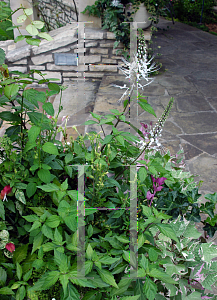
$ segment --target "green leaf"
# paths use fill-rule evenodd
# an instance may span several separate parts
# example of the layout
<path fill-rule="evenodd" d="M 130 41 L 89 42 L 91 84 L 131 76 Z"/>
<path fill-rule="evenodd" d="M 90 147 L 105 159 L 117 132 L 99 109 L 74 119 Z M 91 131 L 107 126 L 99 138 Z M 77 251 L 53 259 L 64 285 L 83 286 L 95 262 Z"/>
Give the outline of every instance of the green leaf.
<path fill-rule="evenodd" d="M 58 94 L 60 92 L 60 88 L 58 84 L 54 83 L 48 83 L 48 88 L 53 91 L 56 91 Z"/>
<path fill-rule="evenodd" d="M 3 65 L 5 60 L 5 52 L 1 47 L 0 49 L 0 65 Z"/>
<path fill-rule="evenodd" d="M 21 280 L 22 276 L 22 267 L 21 266 L 17 261 L 16 266 L 16 274 L 19 280 Z"/>
<path fill-rule="evenodd" d="M 25 39 L 25 36 L 23 35 L 19 35 L 21 36 L 17 36 L 14 41 L 16 43 Z"/>
<path fill-rule="evenodd" d="M 68 263 L 67 256 L 65 254 L 61 253 L 55 249 L 54 250 L 54 260 L 55 262 L 58 266 L 61 273 L 65 273 L 68 272 Z"/>
<path fill-rule="evenodd" d="M 88 234 L 89 239 L 93 234 L 93 228 L 91 224 L 89 224 L 87 232 Z"/>
<path fill-rule="evenodd" d="M 60 217 L 55 215 L 50 216 L 48 219 L 47 219 L 45 223 L 48 227 L 53 228 L 55 228 L 59 226 L 60 222 Z"/>
<path fill-rule="evenodd" d="M 18 190 L 17 190 L 15 194 L 16 199 L 20 201 L 21 203 L 26 204 L 26 201 L 25 196 L 23 192 L 24 191 Z"/>
<path fill-rule="evenodd" d="M 89 243 L 86 251 L 87 258 L 90 260 L 92 260 L 93 254 L 94 253 L 92 248 L 90 244 Z"/>
<path fill-rule="evenodd" d="M 33 13 L 33 12 L 32 8 L 27 8 L 29 9 L 24 9 L 24 13 L 27 15 L 32 15 Z"/>
<path fill-rule="evenodd" d="M 142 109 L 143 109 L 149 113 L 155 116 L 156 117 L 157 117 L 153 109 L 150 104 L 142 102 L 138 102 L 138 103 Z"/>
<path fill-rule="evenodd" d="M 149 259 L 154 262 L 155 260 L 156 262 L 159 254 L 154 248 L 149 248 L 148 255 L 149 255 Z"/>
<path fill-rule="evenodd" d="M 2 120 L 9 121 L 9 122 L 12 121 L 17 121 L 19 122 L 21 120 L 19 116 L 15 115 L 15 114 L 8 111 L 5 111 L 0 113 L 0 117 Z"/>
<path fill-rule="evenodd" d="M 130 296 L 122 297 L 121 300 L 139 300 L 140 299 L 140 295 L 135 295 L 137 296 Z"/>
<path fill-rule="evenodd" d="M 142 205 L 143 214 L 147 217 L 153 216 L 152 215 L 152 211 L 151 207 L 149 207 Z"/>
<path fill-rule="evenodd" d="M 52 103 L 48 102 L 44 103 L 46 104 L 43 104 L 42 108 L 44 109 L 46 113 L 52 116 L 54 116 L 54 109 Z"/>
<path fill-rule="evenodd" d="M 20 287 L 19 288 L 16 294 L 16 299 L 22 300 L 25 299 L 26 293 L 26 289 L 24 285 L 23 285 Z"/>
<path fill-rule="evenodd" d="M 146 179 L 147 175 L 147 172 L 145 167 L 140 167 L 139 170 L 138 174 L 140 182 L 141 181 L 142 182 Z"/>
<path fill-rule="evenodd" d="M 7 278 L 7 273 L 1 266 L 0 269 L 0 285 L 3 286 L 5 285 Z"/>
<path fill-rule="evenodd" d="M 40 227 L 41 227 L 41 222 L 39 221 L 35 221 L 32 226 L 30 230 L 28 231 L 30 232 Z"/>
<path fill-rule="evenodd" d="M 203 254 L 201 258 L 202 258 L 203 261 L 210 263 L 212 259 L 217 257 L 217 250 L 216 246 L 211 245 L 211 243 L 203 243 L 201 244 L 202 254 Z"/>
<path fill-rule="evenodd" d="M 5 212 L 4 205 L 2 201 L 0 201 L 0 216 L 4 221 L 5 219 Z"/>
<path fill-rule="evenodd" d="M 143 290 L 147 298 L 147 299 L 152 300 L 154 300 L 158 289 L 157 290 L 157 286 L 150 278 L 146 278 L 144 285 Z"/>
<path fill-rule="evenodd" d="M 107 265 L 112 264 L 118 261 L 119 260 L 121 259 L 119 258 L 113 258 L 107 255 L 104 256 L 99 259 L 99 263 L 100 262 L 103 264 L 109 264 Z"/>
<path fill-rule="evenodd" d="M 37 34 L 38 36 L 45 39 L 49 41 L 53 41 L 53 39 L 48 33 L 44 32 L 41 32 Z"/>
<path fill-rule="evenodd" d="M 38 35 L 39 31 L 38 30 L 33 24 L 30 24 L 26 26 L 26 30 L 29 34 L 33 36 Z"/>
<path fill-rule="evenodd" d="M 52 143 L 50 142 L 46 142 L 42 147 L 43 151 L 44 151 L 50 154 L 57 155 L 58 155 L 58 150 L 56 146 Z"/>
<path fill-rule="evenodd" d="M 48 238 L 52 240 L 54 239 L 53 233 L 52 229 L 45 224 L 42 226 L 42 233 Z"/>
<path fill-rule="evenodd" d="M 27 257 L 28 245 L 23 245 L 15 249 L 13 256 L 13 263 L 16 264 L 16 263 L 20 263 Z"/>
<path fill-rule="evenodd" d="M 35 193 L 37 189 L 37 187 L 36 183 L 32 182 L 31 182 L 27 185 L 26 192 L 28 197 L 31 198 Z"/>
<path fill-rule="evenodd" d="M 23 280 L 27 282 L 30 278 L 31 278 L 33 269 L 31 269 L 23 276 Z"/>
<path fill-rule="evenodd" d="M 125 144 L 123 136 L 119 135 L 120 136 L 116 136 L 115 138 L 124 148 Z"/>
<path fill-rule="evenodd" d="M 41 127 L 33 126 L 29 129 L 28 134 L 29 142 L 33 143 L 33 141 L 34 143 L 39 134 L 41 129 L 39 128 Z"/>
<path fill-rule="evenodd" d="M 80 297 L 79 293 L 75 287 L 73 286 L 71 282 L 69 282 L 67 288 L 67 293 L 65 298 L 63 299 L 66 300 L 80 300 Z"/>
<path fill-rule="evenodd" d="M 49 170 L 41 169 L 37 172 L 37 173 L 40 180 L 44 182 L 45 183 L 50 183 L 51 179 L 51 174 Z"/>
<path fill-rule="evenodd" d="M 38 108 L 38 102 L 40 102 L 45 103 L 46 99 L 46 95 L 45 92 L 40 92 L 34 89 L 28 89 L 24 91 L 23 95 L 24 97 Z"/>
<path fill-rule="evenodd" d="M 176 241 L 176 242 L 180 242 L 179 241 L 174 230 L 173 229 L 169 224 L 156 224 L 156 225 L 160 231 L 162 233 L 166 236 Z"/>
<path fill-rule="evenodd" d="M 82 125 L 87 125 L 98 124 L 98 122 L 93 120 L 89 120 L 87 121 Z"/>
<path fill-rule="evenodd" d="M 4 287 L 0 289 L 0 294 L 5 295 L 14 295 L 14 293 L 11 288 L 7 287 Z"/>
<path fill-rule="evenodd" d="M 61 243 L 62 243 L 63 238 L 58 229 L 56 228 L 55 227 L 54 239 L 56 242 Z"/>
<path fill-rule="evenodd" d="M 107 144 L 109 144 L 113 138 L 113 136 L 111 135 L 107 135 L 104 140 L 102 144 L 102 145 Z"/>
<path fill-rule="evenodd" d="M 29 222 L 34 222 L 40 219 L 39 218 L 39 217 L 35 215 L 29 215 L 27 216 L 23 216 L 23 218 Z"/>
<path fill-rule="evenodd" d="M 152 269 L 148 272 L 146 273 L 151 277 L 153 277 L 159 279 L 164 282 L 167 283 L 176 284 L 177 282 L 168 275 L 155 268 Z"/>
<path fill-rule="evenodd" d="M 59 187 L 55 184 L 53 183 L 49 183 L 49 184 L 41 186 L 36 186 L 46 192 L 50 192 L 59 191 Z"/>
<path fill-rule="evenodd" d="M 67 164 L 71 161 L 73 160 L 73 154 L 69 153 L 65 156 L 65 163 Z"/>
<path fill-rule="evenodd" d="M 36 237 L 34 237 L 33 245 L 31 254 L 33 254 L 41 245 L 43 241 L 43 235 L 41 231 Z"/>
<path fill-rule="evenodd" d="M 60 274 L 60 272 L 58 271 L 52 271 L 45 273 L 35 284 L 31 289 L 30 287 L 30 291 L 40 291 L 49 289 L 52 285 L 53 287 L 59 278 Z"/>
<path fill-rule="evenodd" d="M 101 271 L 98 267 L 97 270 L 97 271 L 102 279 L 102 280 L 108 284 L 113 286 L 118 289 L 119 288 L 115 281 L 114 276 L 108 271 L 104 269 L 101 269 Z"/>
<path fill-rule="evenodd" d="M 27 112 L 27 114 L 31 122 L 36 125 L 40 125 L 43 115 L 42 113 L 34 112 Z"/>
<path fill-rule="evenodd" d="M 32 22 L 34 26 L 38 29 L 42 29 L 44 26 L 44 22 L 36 20 L 37 21 L 34 21 Z"/>
<path fill-rule="evenodd" d="M 17 19 L 17 23 L 23 23 L 27 18 L 27 16 L 23 14 L 24 15 L 19 16 Z"/>

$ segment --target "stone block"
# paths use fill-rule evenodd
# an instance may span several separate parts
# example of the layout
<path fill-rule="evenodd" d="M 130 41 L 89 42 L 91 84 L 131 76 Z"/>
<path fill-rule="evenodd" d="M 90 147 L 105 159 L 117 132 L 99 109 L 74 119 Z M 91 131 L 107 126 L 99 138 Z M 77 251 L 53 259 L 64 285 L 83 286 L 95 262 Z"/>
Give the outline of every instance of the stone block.
<path fill-rule="evenodd" d="M 107 32 L 107 39 L 111 39 L 115 40 L 116 39 L 115 34 L 111 32 Z"/>
<path fill-rule="evenodd" d="M 85 73 L 85 77 L 102 78 L 104 75 L 104 73 L 90 72 L 87 73 Z"/>
<path fill-rule="evenodd" d="M 6 55 L 6 59 L 10 62 L 14 62 L 20 60 L 29 56 L 30 56 L 30 45 L 26 45 L 26 46 L 7 52 L 9 53 Z"/>
<path fill-rule="evenodd" d="M 77 49 L 74 49 L 74 53 L 84 53 L 88 50 L 85 48 L 81 48 Z"/>
<path fill-rule="evenodd" d="M 57 66 L 53 64 L 47 64 L 47 68 L 48 70 L 57 71 L 86 71 L 88 70 L 88 66 L 83 65 L 75 66 Z"/>
<path fill-rule="evenodd" d="M 99 54 L 97 53 L 102 54 L 108 54 L 108 49 L 93 48 L 91 48 L 90 51 L 90 53 L 95 54 Z"/>
<path fill-rule="evenodd" d="M 63 53 L 68 52 L 71 50 L 71 47 L 65 47 L 67 48 L 63 48 L 53 51 L 53 53 L 62 53 L 65 52 Z"/>
<path fill-rule="evenodd" d="M 45 71 L 45 73 L 43 71 L 43 74 L 45 74 L 47 75 L 44 75 L 45 80 L 46 79 L 51 78 L 55 78 L 59 80 L 57 81 L 51 80 L 51 82 L 60 83 L 62 82 L 62 77 L 60 72 L 49 72 Z M 39 75 L 40 74 L 35 73 L 34 74 L 34 78 L 38 80 L 44 79 Z"/>
<path fill-rule="evenodd" d="M 90 63 L 88 64 L 93 63 L 101 62 L 101 56 L 99 55 L 92 55 L 90 56 L 82 56 L 78 57 L 79 64 Z"/>
<path fill-rule="evenodd" d="M 62 75 L 64 77 L 81 77 L 82 75 L 82 73 L 76 72 L 63 72 Z"/>
<path fill-rule="evenodd" d="M 27 59 L 22 59 L 24 60 L 20 60 L 18 61 L 12 63 L 14 64 L 20 65 L 23 64 L 27 64 Z"/>
<path fill-rule="evenodd" d="M 48 55 L 43 55 L 32 57 L 31 56 L 32 61 L 35 65 L 39 65 L 50 62 L 53 62 L 53 58 L 52 54 Z"/>
<path fill-rule="evenodd" d="M 0 41 L 0 48 L 3 48 L 8 46 L 9 45 L 14 44 L 14 40 L 9 40 L 5 41 Z"/>
<path fill-rule="evenodd" d="M 12 45 L 8 45 L 8 51 L 11 51 L 16 49 L 16 45 L 14 44 L 10 44 Z"/>
<path fill-rule="evenodd" d="M 114 49 L 112 50 L 112 54 L 115 54 L 116 55 L 116 51 L 118 54 L 117 55 L 121 53 L 121 49 Z M 119 51 L 118 50 L 119 50 Z M 118 51 L 118 52 L 117 51 Z"/>
<path fill-rule="evenodd" d="M 27 67 L 23 67 L 16 66 L 12 67 L 7 68 L 9 69 L 9 72 L 14 71 L 18 71 L 24 73 L 28 72 L 27 71 Z"/>
<path fill-rule="evenodd" d="M 100 30 L 89 29 L 85 29 L 85 35 L 85 39 L 96 40 L 100 40 L 101 38 L 101 41 L 104 37 L 104 32 L 103 32 Z M 82 31 L 81 34 L 81 38 L 84 38 L 84 34 Z"/>
<path fill-rule="evenodd" d="M 108 59 L 102 58 L 102 63 L 115 64 L 117 63 L 117 60 L 112 59 Z"/>
<path fill-rule="evenodd" d="M 45 70 L 45 66 L 39 66 L 33 65 L 35 66 L 29 66 L 30 68 L 30 70 L 35 70 L 33 69 L 38 70 Z"/>
<path fill-rule="evenodd" d="M 76 39 L 73 34 L 73 36 L 68 35 L 68 36 L 63 35 L 62 38 L 56 39 L 56 36 L 55 39 L 53 41 L 49 41 L 41 42 L 39 47 L 35 46 L 32 47 L 33 54 L 35 55 L 39 54 L 63 47 L 72 43 L 76 41 L 77 41 L 77 37 Z"/>
<path fill-rule="evenodd" d="M 100 47 L 104 47 L 102 48 L 106 47 L 109 48 L 113 48 L 114 43 L 112 42 L 108 42 L 110 43 L 100 43 Z"/>
<path fill-rule="evenodd" d="M 90 71 L 103 72 L 117 72 L 117 66 L 113 65 L 104 65 L 100 64 L 102 65 L 90 65 L 89 67 Z"/>
<path fill-rule="evenodd" d="M 81 39 L 77 45 L 77 43 L 71 46 L 70 48 L 73 49 L 78 48 L 76 49 L 83 48 L 84 48 L 85 45 L 85 48 L 92 47 L 96 47 L 98 46 L 98 42 L 87 42 L 85 38 L 84 42 L 81 41 Z"/>
<path fill-rule="evenodd" d="M 112 56 L 111 59 L 115 59 L 123 61 L 122 60 L 122 56 Z"/>

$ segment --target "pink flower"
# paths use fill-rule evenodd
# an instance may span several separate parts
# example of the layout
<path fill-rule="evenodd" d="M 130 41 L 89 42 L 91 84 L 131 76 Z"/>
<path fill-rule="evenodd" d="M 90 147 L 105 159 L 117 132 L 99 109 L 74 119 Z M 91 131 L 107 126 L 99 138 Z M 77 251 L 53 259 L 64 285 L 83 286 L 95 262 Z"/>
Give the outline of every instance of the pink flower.
<path fill-rule="evenodd" d="M 8 186 L 5 186 L 1 192 L 0 197 L 3 201 L 7 200 L 6 195 L 12 192 L 12 187 L 11 189 L 10 185 L 6 185 Z"/>
<path fill-rule="evenodd" d="M 47 118 L 52 119 L 52 116 L 47 114 L 46 113 Z"/>
<path fill-rule="evenodd" d="M 7 243 L 5 247 L 6 249 L 12 253 L 14 250 L 15 252 L 15 245 L 12 243 Z"/>
<path fill-rule="evenodd" d="M 152 195 L 150 191 L 148 191 L 146 196 L 147 200 L 153 200 L 153 198 L 155 194 L 155 191 Z"/>

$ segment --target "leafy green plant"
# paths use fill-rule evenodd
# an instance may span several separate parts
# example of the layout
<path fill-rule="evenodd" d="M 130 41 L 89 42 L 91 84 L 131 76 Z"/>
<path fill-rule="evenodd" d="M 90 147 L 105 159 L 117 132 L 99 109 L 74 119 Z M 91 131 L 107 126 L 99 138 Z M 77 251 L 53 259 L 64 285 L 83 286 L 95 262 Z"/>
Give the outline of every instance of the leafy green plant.
<path fill-rule="evenodd" d="M 175 99 L 171 98 L 164 112 L 154 127 L 142 123 L 140 130 L 126 120 L 126 109 L 131 100 L 131 90 L 124 104 L 123 113 L 113 108 L 109 114 L 102 116 L 92 113 L 93 120 L 85 121 L 86 125 L 94 124 L 103 130 L 101 134 L 93 131 L 82 136 L 78 133 L 77 139 L 66 142 L 66 128 L 57 128 L 57 120 L 62 108 L 61 101 L 56 116 L 53 106 L 49 101 L 49 96 L 62 92 L 64 88 L 44 77 L 41 71 L 32 71 L 28 74 L 14 72 L 12 78 L 4 62 L 4 50 L 0 54 L 2 66 L 0 106 L 5 109 L 0 114 L 2 120 L 10 124 L 4 136 L 0 139 L 1 157 L 0 169 L 1 173 L 0 184 L 2 189 L 0 195 L 0 294 L 2 300 L 47 299 L 69 300 L 82 299 L 134 300 L 189 299 L 217 299 L 215 295 L 204 292 L 216 285 L 216 262 L 211 260 L 217 256 L 217 247 L 208 242 L 195 228 L 195 222 L 199 222 L 201 211 L 209 216 L 204 222 L 204 228 L 211 237 L 215 232 L 217 220 L 214 210 L 217 199 L 217 193 L 205 195 L 209 203 L 199 205 L 198 187 L 194 180 L 194 176 L 187 172 L 183 172 L 183 162 L 178 153 L 177 157 L 171 157 L 170 153 L 162 150 L 157 140 Z M 137 102 L 143 110 L 156 116 L 154 110 L 139 93 Z M 47 83 L 48 87 L 44 93 L 28 87 L 34 82 Z M 118 130 L 116 126 L 122 122 L 129 125 L 135 130 L 136 134 Z M 135 65 L 124 73 L 135 78 L 136 69 Z M 102 125 L 111 125 L 111 133 L 105 136 Z M 62 131 L 65 140 L 62 144 L 56 138 L 58 131 Z M 136 63 L 148 66 L 146 55 Z M 148 74 L 149 70 L 139 69 L 144 79 Z M 37 72 L 41 76 L 41 80 L 34 80 L 33 72 Z M 41 102 L 42 110 L 38 109 Z"/>

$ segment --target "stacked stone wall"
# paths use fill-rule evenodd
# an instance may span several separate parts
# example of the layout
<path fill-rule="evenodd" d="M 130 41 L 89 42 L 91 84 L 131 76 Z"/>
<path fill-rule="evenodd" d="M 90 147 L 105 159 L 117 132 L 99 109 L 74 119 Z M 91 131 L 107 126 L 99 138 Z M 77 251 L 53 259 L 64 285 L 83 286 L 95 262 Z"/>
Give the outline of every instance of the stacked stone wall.
<path fill-rule="evenodd" d="M 51 31 L 50 34 L 54 39 L 50 42 L 43 40 L 39 47 L 27 45 L 16 49 L 16 44 L 12 41 L 0 42 L 0 47 L 4 49 L 6 53 L 6 63 L 9 67 L 9 71 L 18 71 L 26 73 L 33 69 L 40 70 L 43 74 L 47 74 L 44 78 L 55 78 L 59 79 L 59 83 L 69 82 L 80 78 L 98 80 L 102 79 L 103 75 L 113 75 L 121 73 L 117 66 L 124 63 L 123 62 L 120 55 L 116 55 L 116 49 L 113 49 L 115 38 L 114 34 L 100 29 L 95 29 L 85 28 L 85 37 L 78 40 L 77 35 L 77 23 L 76 23 Z M 69 54 L 73 54 L 77 61 L 76 65 L 57 65 L 55 62 L 55 53 Z M 150 38 L 150 31 L 143 31 L 148 41 Z M 39 74 L 34 74 L 35 78 L 39 78 Z M 123 45 L 120 45 L 118 49 L 123 49 Z"/>
<path fill-rule="evenodd" d="M 71 22 L 74 22 L 78 20 L 78 4 L 76 0 L 75 2 L 75 6 L 73 1 L 65 0 L 35 0 L 34 2 L 37 8 L 38 12 L 38 17 L 42 19 L 45 23 L 46 28 L 48 31 L 53 30 L 66 25 L 67 24 Z"/>

